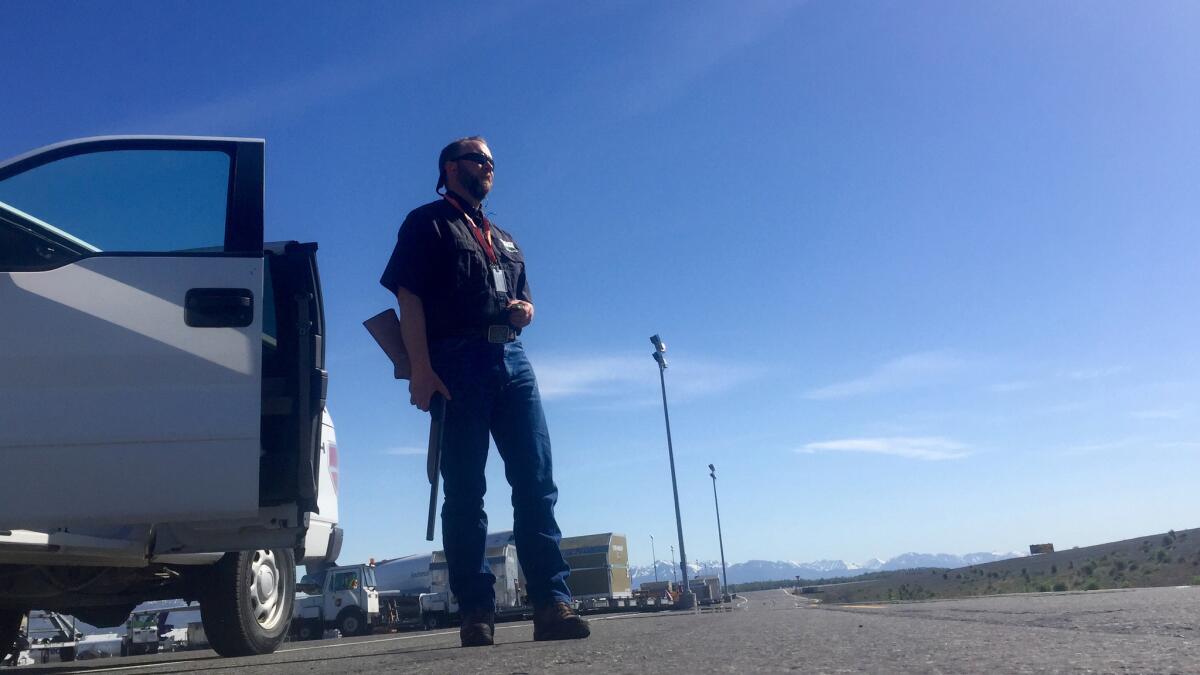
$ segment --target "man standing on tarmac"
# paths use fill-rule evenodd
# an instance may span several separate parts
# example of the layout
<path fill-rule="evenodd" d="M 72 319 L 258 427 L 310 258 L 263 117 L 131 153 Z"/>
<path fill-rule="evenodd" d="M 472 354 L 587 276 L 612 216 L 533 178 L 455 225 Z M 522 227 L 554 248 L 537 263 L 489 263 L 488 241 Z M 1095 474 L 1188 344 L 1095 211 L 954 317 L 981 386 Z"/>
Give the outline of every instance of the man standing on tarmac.
<path fill-rule="evenodd" d="M 459 602 L 462 624 L 460 634 L 462 646 L 493 645 L 496 581 L 484 556 L 488 520 L 482 506 L 486 487 L 484 472 L 491 435 L 505 464 L 506 478 L 511 485 L 516 545 L 534 612 L 534 640 L 586 639 L 590 627 L 571 607 L 571 595 L 565 581 L 570 572 L 559 548 L 561 533 L 553 515 L 558 493 L 553 479 L 549 435 L 534 374 L 518 336 L 533 321 L 534 313 L 522 253 L 509 233 L 489 222 L 480 205 L 492 187 L 495 164 L 484 138 L 470 136 L 450 143 L 440 152 L 437 189 L 442 198 L 411 211 L 400 228 L 397 243 L 380 282 L 398 297 L 402 333 L 412 367 L 410 387 L 411 403 L 426 412 L 435 393 L 446 398 L 441 467 L 445 496 L 442 512 L 443 543 L 449 569 L 450 585 Z"/>

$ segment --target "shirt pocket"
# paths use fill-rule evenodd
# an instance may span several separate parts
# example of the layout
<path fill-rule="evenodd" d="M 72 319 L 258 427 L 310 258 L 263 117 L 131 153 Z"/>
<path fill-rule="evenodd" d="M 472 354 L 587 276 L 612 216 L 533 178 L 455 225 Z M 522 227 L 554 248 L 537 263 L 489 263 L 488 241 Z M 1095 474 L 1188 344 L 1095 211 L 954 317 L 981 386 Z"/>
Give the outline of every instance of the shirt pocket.
<path fill-rule="evenodd" d="M 519 281 L 524 273 L 525 261 L 523 254 L 511 240 L 504 240 L 497 236 L 495 243 L 498 259 L 505 273 L 509 295 L 514 297 L 519 289 Z M 511 247 L 505 245 L 505 241 L 509 243 Z"/>
<path fill-rule="evenodd" d="M 455 283 L 461 290 L 478 290 L 481 286 L 486 287 L 486 280 L 485 276 L 486 268 L 475 242 L 456 237 L 452 242 L 451 256 L 454 266 Z"/>
<path fill-rule="evenodd" d="M 459 320 L 474 323 L 486 324 L 494 322 L 500 303 L 492 289 L 489 278 L 490 272 L 488 264 L 475 241 L 457 237 L 453 240 L 451 253 L 454 266 L 453 277 L 451 281 L 455 309 L 459 314 Z"/>

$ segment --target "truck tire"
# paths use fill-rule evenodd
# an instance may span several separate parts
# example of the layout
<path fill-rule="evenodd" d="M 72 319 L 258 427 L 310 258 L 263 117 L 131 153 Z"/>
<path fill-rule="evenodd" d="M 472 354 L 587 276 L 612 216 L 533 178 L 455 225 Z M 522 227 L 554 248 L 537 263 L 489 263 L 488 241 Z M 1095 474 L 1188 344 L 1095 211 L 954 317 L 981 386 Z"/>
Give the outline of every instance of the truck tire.
<path fill-rule="evenodd" d="M 297 622 L 296 633 L 297 640 L 304 641 L 319 639 L 323 633 L 319 620 L 302 620 Z"/>
<path fill-rule="evenodd" d="M 12 654 L 18 653 L 17 642 L 20 632 L 20 626 L 25 614 L 23 610 L 0 609 L 0 662 Z M 14 657 L 14 665 L 16 660 Z"/>
<path fill-rule="evenodd" d="M 271 654 L 284 640 L 290 623 L 295 597 L 295 570 L 294 553 L 290 548 L 226 553 L 210 571 L 201 600 L 201 620 L 210 645 L 218 654 L 225 657 Z"/>
<path fill-rule="evenodd" d="M 361 610 L 357 608 L 346 608 L 337 616 L 337 626 L 342 635 L 346 637 L 353 636 L 365 635 L 370 632 L 370 628 L 367 618 Z"/>

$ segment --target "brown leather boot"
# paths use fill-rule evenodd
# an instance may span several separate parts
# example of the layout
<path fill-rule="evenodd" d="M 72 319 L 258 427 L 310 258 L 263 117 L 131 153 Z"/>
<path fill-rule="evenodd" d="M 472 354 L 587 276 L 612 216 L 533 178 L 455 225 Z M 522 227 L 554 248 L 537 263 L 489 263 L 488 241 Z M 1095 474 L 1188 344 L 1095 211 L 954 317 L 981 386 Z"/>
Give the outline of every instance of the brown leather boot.
<path fill-rule="evenodd" d="M 462 622 L 460 629 L 460 639 L 462 647 L 492 646 L 494 643 L 494 611 L 485 609 L 463 611 Z"/>
<path fill-rule="evenodd" d="M 590 629 L 587 621 L 581 617 L 566 602 L 556 602 L 552 604 L 536 609 L 533 617 L 534 629 L 534 639 L 538 641 L 581 639 L 590 637 Z"/>

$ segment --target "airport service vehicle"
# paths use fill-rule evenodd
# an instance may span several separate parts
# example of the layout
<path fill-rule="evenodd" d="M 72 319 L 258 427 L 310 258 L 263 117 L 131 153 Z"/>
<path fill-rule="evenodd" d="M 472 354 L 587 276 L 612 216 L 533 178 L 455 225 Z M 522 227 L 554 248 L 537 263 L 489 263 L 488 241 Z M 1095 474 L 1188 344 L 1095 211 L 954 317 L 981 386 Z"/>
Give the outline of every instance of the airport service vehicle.
<path fill-rule="evenodd" d="M 124 652 L 129 655 L 154 654 L 159 651 L 160 634 L 158 617 L 159 611 L 132 613 L 126 623 L 127 632 L 124 641 Z"/>
<path fill-rule="evenodd" d="M 423 628 L 427 630 L 448 624 L 458 611 L 457 603 L 449 592 L 428 592 L 418 587 L 388 588 L 379 585 L 378 575 L 381 570 L 396 570 L 386 562 L 377 567 L 374 563 L 333 567 L 303 577 L 298 585 L 300 591 L 295 602 L 291 631 L 294 638 L 300 640 L 318 639 L 328 630 L 336 629 L 344 636 L 366 635 L 378 628 L 398 629 L 405 628 Z M 423 556 L 427 579 L 430 556 Z"/>
<path fill-rule="evenodd" d="M 0 373 L 0 649 L 12 641 L 25 613 L 34 608 L 68 613 L 96 626 L 117 626 L 142 601 L 179 598 L 199 601 L 206 638 L 222 656 L 270 653 L 283 640 L 291 617 L 297 562 L 316 568 L 334 563 L 342 541 L 337 522 L 337 446 L 332 421 L 325 409 L 324 321 L 315 243 L 263 244 L 264 141 L 252 139 L 176 137 L 103 137 L 64 142 L 0 163 Z"/>
<path fill-rule="evenodd" d="M 312 574 L 305 575 L 298 586 L 302 592 L 296 599 L 293 612 L 292 627 L 293 634 L 299 639 L 315 639 L 321 637 L 326 629 L 336 629 L 344 636 L 367 635 L 379 621 L 380 603 L 372 565 L 351 565 L 334 567 Z"/>

